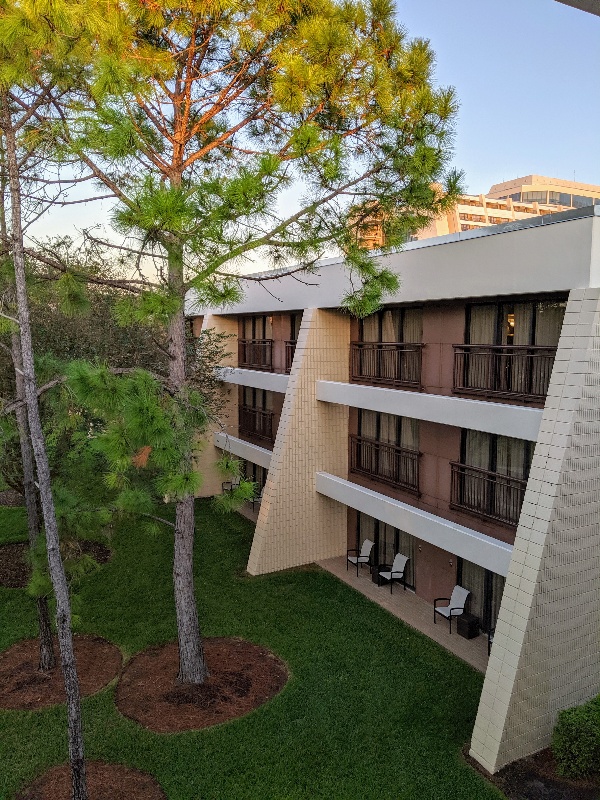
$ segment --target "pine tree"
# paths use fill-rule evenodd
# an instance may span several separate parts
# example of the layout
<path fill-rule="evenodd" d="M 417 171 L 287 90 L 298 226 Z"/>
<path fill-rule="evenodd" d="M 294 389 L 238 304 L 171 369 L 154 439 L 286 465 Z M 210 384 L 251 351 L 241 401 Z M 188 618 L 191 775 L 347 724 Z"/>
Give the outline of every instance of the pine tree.
<path fill-rule="evenodd" d="M 383 224 L 388 249 L 402 244 L 407 235 L 454 202 L 459 190 L 459 176 L 447 169 L 456 104 L 453 91 L 432 87 L 433 55 L 426 40 L 409 40 L 395 22 L 392 1 L 283 0 L 275 6 L 267 0 L 209 0 L 185 3 L 140 0 L 103 4 L 104 18 L 84 0 L 41 10 L 33 0 L 21 0 L 0 26 L 0 38 L 38 41 L 61 30 L 77 41 L 82 65 L 72 92 L 55 97 L 56 119 L 47 134 L 113 193 L 117 201 L 113 217 L 115 228 L 137 243 L 140 254 L 159 263 L 157 280 L 121 306 L 123 319 L 162 321 L 168 331 L 169 373 L 163 395 L 183 409 L 194 407 L 186 364 L 184 297 L 192 290 L 201 303 L 228 303 L 241 295 L 240 265 L 254 253 L 287 272 L 308 271 L 333 246 L 342 252 L 358 284 L 343 303 L 352 312 L 363 316 L 376 308 L 384 292 L 397 289 L 397 278 L 374 261 L 362 246 L 361 232 L 376 214 Z M 179 444 L 166 481 L 175 504 L 174 582 L 180 658 L 180 681 L 200 684 L 206 676 L 193 587 L 194 496 L 193 439 Z M 159 449 L 147 454 L 151 465 Z M 95 45 L 86 54 L 85 42 Z"/>

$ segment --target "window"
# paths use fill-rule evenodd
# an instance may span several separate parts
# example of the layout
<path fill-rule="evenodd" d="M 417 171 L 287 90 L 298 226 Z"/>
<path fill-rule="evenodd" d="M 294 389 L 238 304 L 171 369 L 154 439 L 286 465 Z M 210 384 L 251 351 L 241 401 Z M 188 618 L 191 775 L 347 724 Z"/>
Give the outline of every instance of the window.
<path fill-rule="evenodd" d="M 359 338 L 361 342 L 397 343 L 398 342 L 418 343 L 422 342 L 422 308 L 413 308 L 397 309 L 384 309 L 359 321 Z"/>
<path fill-rule="evenodd" d="M 497 304 L 473 304 L 467 308 L 467 344 L 506 345 L 527 345 L 556 347 L 558 343 L 567 301 L 548 300 L 535 302 L 509 302 Z"/>
<path fill-rule="evenodd" d="M 359 436 L 380 442 L 397 445 L 406 449 L 418 451 L 419 445 L 419 421 L 415 419 L 377 412 L 359 408 L 358 415 L 358 432 Z"/>
<path fill-rule="evenodd" d="M 272 410 L 272 393 L 266 390 L 246 386 L 242 388 L 243 394 L 243 405 L 251 408 L 263 410 Z"/>
<path fill-rule="evenodd" d="M 496 627 L 497 620 L 505 584 L 505 578 L 459 557 L 457 563 L 457 583 L 470 591 L 468 602 L 469 611 L 480 620 L 481 628 L 485 633 Z"/>
<path fill-rule="evenodd" d="M 478 222 L 485 222 L 486 219 L 484 215 L 468 213 L 460 213 L 458 217 L 462 220 Z"/>
<path fill-rule="evenodd" d="M 502 436 L 474 430 L 463 430 L 461 447 L 462 451 L 461 460 L 463 464 L 521 480 L 527 480 L 533 454 L 534 442 Z"/>
<path fill-rule="evenodd" d="M 254 482 L 257 486 L 255 496 L 258 496 L 265 486 L 268 474 L 268 470 L 261 466 L 253 463 L 249 461 L 245 461 L 244 470 L 244 474 L 247 480 Z"/>
<path fill-rule="evenodd" d="M 489 216 L 488 220 L 490 224 L 502 224 L 510 221 L 512 221 L 507 218 L 495 216 Z"/>
<path fill-rule="evenodd" d="M 521 201 L 521 193 L 519 192 L 508 195 L 508 198 L 513 200 L 514 201 Z"/>
<path fill-rule="evenodd" d="M 521 198 L 521 202 L 530 202 L 547 203 L 547 197 L 548 193 L 544 190 L 540 191 L 533 191 L 523 192 Z"/>
<path fill-rule="evenodd" d="M 250 340 L 263 340 L 272 338 L 272 316 L 261 315 L 259 316 L 247 316 L 242 318 L 243 339 Z"/>
<path fill-rule="evenodd" d="M 571 194 L 554 191 L 549 191 L 548 204 L 553 205 L 558 205 L 570 207 L 571 205 Z"/>
<path fill-rule="evenodd" d="M 290 341 L 297 341 L 301 324 L 302 318 L 302 313 L 295 313 L 290 315 Z"/>
<path fill-rule="evenodd" d="M 461 231 L 463 231 L 476 230 L 480 228 L 480 226 L 468 224 L 461 224 Z"/>
<path fill-rule="evenodd" d="M 358 436 L 350 435 L 350 470 L 385 483 L 414 492 L 418 491 L 419 425 L 418 420 L 368 410 L 358 409 Z"/>
<path fill-rule="evenodd" d="M 572 195 L 572 203 L 573 207 L 578 208 L 590 206 L 594 204 L 594 198 L 589 196 Z"/>
<path fill-rule="evenodd" d="M 356 542 L 359 549 L 366 538 L 375 543 L 373 559 L 376 565 L 386 564 L 391 565 L 396 554 L 401 553 L 409 558 L 406 568 L 406 586 L 415 589 L 415 571 L 414 566 L 415 538 L 406 532 L 375 519 L 361 512 L 357 512 Z"/>

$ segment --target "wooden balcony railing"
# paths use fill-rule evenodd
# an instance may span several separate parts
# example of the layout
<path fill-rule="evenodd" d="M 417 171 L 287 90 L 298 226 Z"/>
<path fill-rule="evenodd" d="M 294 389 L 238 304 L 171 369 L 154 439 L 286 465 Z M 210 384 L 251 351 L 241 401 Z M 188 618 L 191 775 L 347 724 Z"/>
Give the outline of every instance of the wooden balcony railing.
<path fill-rule="evenodd" d="M 296 347 L 296 340 L 289 340 L 285 342 L 285 372 L 289 374 L 291 370 L 292 365 L 295 351 Z"/>
<path fill-rule="evenodd" d="M 273 339 L 243 339 L 238 341 L 238 362 L 240 367 L 257 370 L 273 371 Z"/>
<path fill-rule="evenodd" d="M 351 342 L 351 380 L 355 382 L 389 386 L 421 389 L 421 380 L 422 343 L 391 343 Z"/>
<path fill-rule="evenodd" d="M 556 347 L 524 346 L 454 345 L 454 392 L 515 398 L 531 402 L 544 403 L 556 354 Z"/>
<path fill-rule="evenodd" d="M 273 412 L 248 406 L 239 406 L 239 431 L 248 435 L 263 439 L 272 443 L 274 441 L 273 430 Z"/>
<path fill-rule="evenodd" d="M 352 472 L 361 474 L 381 482 L 413 492 L 418 492 L 419 480 L 419 452 L 363 437 L 350 435 L 350 468 Z"/>
<path fill-rule="evenodd" d="M 527 481 L 456 462 L 451 462 L 451 507 L 468 511 L 482 517 L 502 522 L 512 526 L 517 526 L 524 497 Z"/>

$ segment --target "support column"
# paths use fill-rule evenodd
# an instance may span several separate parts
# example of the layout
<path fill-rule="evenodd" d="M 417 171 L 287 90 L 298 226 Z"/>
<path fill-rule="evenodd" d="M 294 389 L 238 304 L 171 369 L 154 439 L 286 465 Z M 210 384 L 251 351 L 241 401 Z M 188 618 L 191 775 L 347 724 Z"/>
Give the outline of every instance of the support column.
<path fill-rule="evenodd" d="M 570 295 L 522 510 L 471 744 L 471 755 L 492 774 L 511 762 L 548 747 L 559 710 L 582 703 L 600 693 L 600 289 L 576 289 Z"/>
<path fill-rule="evenodd" d="M 248 571 L 255 575 L 284 569 L 346 553 L 346 507 L 317 493 L 315 487 L 315 475 L 320 470 L 346 477 L 348 469 L 348 408 L 316 401 L 316 380 L 349 381 L 350 318 L 340 313 L 311 308 L 304 312 L 280 422 L 248 564 Z"/>
<path fill-rule="evenodd" d="M 201 438 L 201 448 L 195 460 L 196 467 L 202 476 L 202 482 L 197 497 L 209 497 L 221 493 L 223 477 L 215 465 L 222 455 L 222 451 L 214 446 L 214 433 L 224 428 L 216 424 L 210 426 Z M 224 360 L 222 366 L 238 367 L 238 318 L 210 314 L 206 314 L 203 319 L 201 331 L 212 329 L 218 333 L 224 333 L 232 336 L 227 341 L 227 350 L 229 354 Z M 224 389 L 226 396 L 221 417 L 221 422 L 228 434 L 236 436 L 238 423 L 238 387 L 228 384 L 224 384 Z"/>

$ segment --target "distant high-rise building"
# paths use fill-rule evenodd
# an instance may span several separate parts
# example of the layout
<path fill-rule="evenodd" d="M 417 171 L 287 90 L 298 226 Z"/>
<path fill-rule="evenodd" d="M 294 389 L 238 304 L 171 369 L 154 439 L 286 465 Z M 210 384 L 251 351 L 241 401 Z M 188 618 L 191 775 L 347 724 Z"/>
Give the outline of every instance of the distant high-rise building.
<path fill-rule="evenodd" d="M 515 221 L 534 216 L 549 214 L 568 209 L 600 204 L 600 186 L 536 175 L 530 175 L 493 185 L 486 194 L 461 196 L 456 206 L 450 211 L 435 220 L 415 235 L 414 239 L 419 240 Z M 382 246 L 381 237 L 375 246 Z"/>

